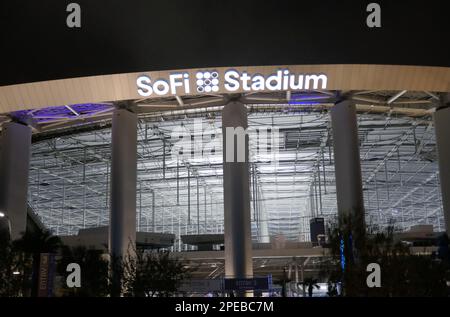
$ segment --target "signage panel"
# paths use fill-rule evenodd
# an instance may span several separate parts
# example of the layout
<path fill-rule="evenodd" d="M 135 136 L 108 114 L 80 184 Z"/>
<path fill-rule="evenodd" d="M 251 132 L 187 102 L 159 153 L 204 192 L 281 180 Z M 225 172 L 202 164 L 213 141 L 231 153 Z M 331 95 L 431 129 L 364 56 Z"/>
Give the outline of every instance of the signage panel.
<path fill-rule="evenodd" d="M 242 279 L 224 279 L 224 290 L 229 291 L 236 290 L 234 291 L 257 290 L 261 290 L 259 291 L 269 290 L 271 285 L 270 276 L 266 277 L 258 277 Z"/>

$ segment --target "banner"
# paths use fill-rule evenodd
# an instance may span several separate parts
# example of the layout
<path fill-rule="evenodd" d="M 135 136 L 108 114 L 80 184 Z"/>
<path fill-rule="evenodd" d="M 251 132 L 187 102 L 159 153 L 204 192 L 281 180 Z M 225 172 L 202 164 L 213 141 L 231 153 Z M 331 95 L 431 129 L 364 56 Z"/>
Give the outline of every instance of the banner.
<path fill-rule="evenodd" d="M 55 255 L 48 253 L 41 253 L 40 257 L 38 289 L 38 297 L 53 297 L 53 291 L 55 272 L 56 265 L 55 260 Z"/>

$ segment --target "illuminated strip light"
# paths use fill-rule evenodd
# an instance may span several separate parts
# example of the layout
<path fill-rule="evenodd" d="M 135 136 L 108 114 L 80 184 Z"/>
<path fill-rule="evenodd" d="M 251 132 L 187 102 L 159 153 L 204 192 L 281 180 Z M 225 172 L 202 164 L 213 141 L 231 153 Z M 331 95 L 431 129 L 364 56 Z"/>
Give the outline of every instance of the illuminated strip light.
<path fill-rule="evenodd" d="M 345 251 L 345 242 L 343 237 L 341 237 L 340 242 L 340 262 L 342 271 L 346 270 L 345 269 L 346 263 L 344 251 Z"/>
<path fill-rule="evenodd" d="M 291 105 L 315 105 L 324 103 L 320 100 L 326 100 L 330 98 L 329 96 L 317 95 L 297 94 L 292 94 L 291 97 L 288 102 Z"/>

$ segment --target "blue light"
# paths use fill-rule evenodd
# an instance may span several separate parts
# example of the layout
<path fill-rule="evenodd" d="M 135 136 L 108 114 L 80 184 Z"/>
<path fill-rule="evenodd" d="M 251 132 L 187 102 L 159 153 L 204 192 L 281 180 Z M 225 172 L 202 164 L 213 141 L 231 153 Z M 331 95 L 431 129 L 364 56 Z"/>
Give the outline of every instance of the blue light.
<path fill-rule="evenodd" d="M 341 238 L 340 241 L 340 251 L 341 267 L 344 272 L 346 263 L 344 252 L 345 248 L 345 242 L 343 238 Z"/>

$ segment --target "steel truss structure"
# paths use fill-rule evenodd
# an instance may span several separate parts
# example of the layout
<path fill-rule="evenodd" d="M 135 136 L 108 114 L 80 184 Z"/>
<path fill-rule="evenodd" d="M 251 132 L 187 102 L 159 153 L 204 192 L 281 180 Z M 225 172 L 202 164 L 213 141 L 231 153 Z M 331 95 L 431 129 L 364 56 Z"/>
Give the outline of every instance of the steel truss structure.
<path fill-rule="evenodd" d="M 440 192 L 434 129 L 431 115 L 438 99 L 435 94 L 428 92 L 350 92 L 316 91 L 312 92 L 253 94 L 239 96 L 249 109 L 249 126 L 255 131 L 267 131 L 261 144 L 261 132 L 250 133 L 252 234 L 254 241 L 267 242 L 272 238 L 309 242 L 309 220 L 313 217 L 333 218 L 337 214 L 331 124 L 328 110 L 343 93 L 351 97 L 357 104 L 362 172 L 367 223 L 376 226 L 387 226 L 392 220 L 401 231 L 418 224 L 432 224 L 435 231 L 443 231 L 444 224 Z M 190 246 L 183 245 L 178 237 L 185 234 L 223 233 L 222 149 L 221 108 L 231 96 L 216 95 L 154 100 L 136 100 L 132 109 L 139 114 L 138 136 L 137 231 L 174 233 L 177 237 L 175 250 L 187 250 Z M 75 235 L 79 229 L 108 225 L 110 182 L 111 111 L 116 106 L 111 103 L 84 107 L 80 105 L 65 106 L 63 110 L 54 108 L 28 111 L 8 115 L 4 121 L 19 117 L 34 128 L 29 182 L 29 203 L 48 228 L 58 235 Z M 262 153 L 262 143 L 270 151 Z"/>

